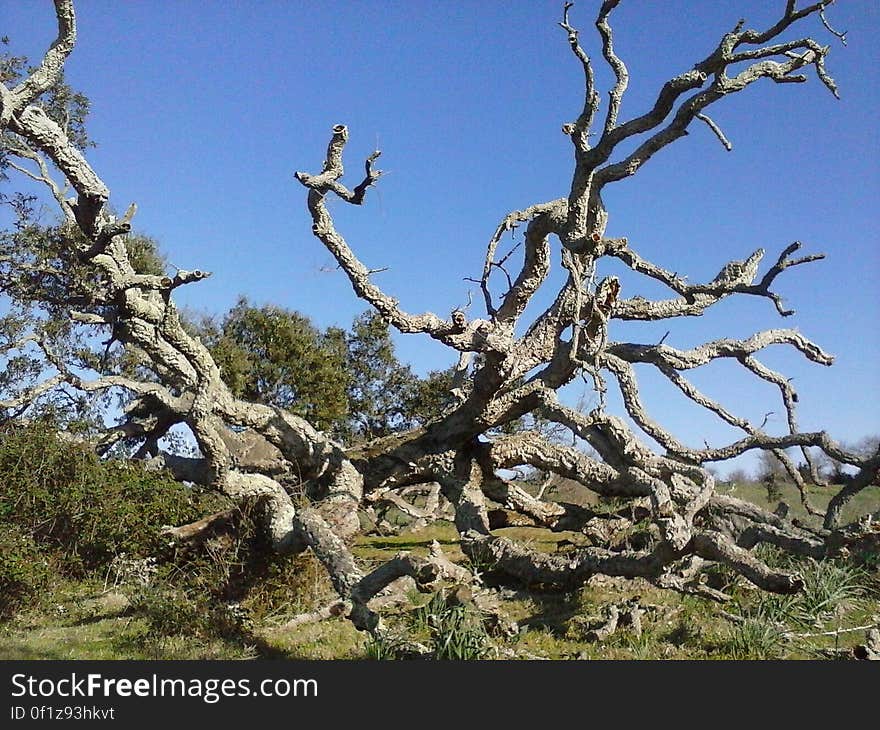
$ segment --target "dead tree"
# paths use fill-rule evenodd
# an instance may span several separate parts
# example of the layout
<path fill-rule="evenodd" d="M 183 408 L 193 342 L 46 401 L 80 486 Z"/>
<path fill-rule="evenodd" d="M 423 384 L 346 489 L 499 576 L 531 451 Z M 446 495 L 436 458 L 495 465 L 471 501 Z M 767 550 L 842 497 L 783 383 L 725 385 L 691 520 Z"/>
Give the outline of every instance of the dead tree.
<path fill-rule="evenodd" d="M 847 532 L 839 526 L 841 506 L 857 492 L 877 483 L 880 456 L 849 453 L 823 432 L 800 432 L 795 416 L 796 393 L 787 379 L 757 359 L 769 345 L 788 345 L 816 364 L 831 365 L 832 357 L 794 329 L 770 329 L 743 340 L 719 339 L 689 350 L 616 340 L 625 321 L 695 317 L 729 296 L 764 297 L 789 316 L 772 284 L 784 270 L 823 258 L 820 253 L 794 258 L 801 244 L 790 244 L 762 274 L 763 249 L 725 265 L 711 281 L 695 284 L 639 255 L 626 239 L 606 238 L 605 187 L 628 177 L 699 122 L 728 146 L 725 135 L 707 113 L 711 105 L 764 79 L 777 83 L 802 83 L 811 71 L 836 97 L 836 88 L 824 65 L 829 48 L 808 37 L 782 42 L 776 39 L 793 25 L 824 13 L 826 1 L 800 9 L 788 0 L 777 23 L 763 32 L 737 24 L 703 60 L 666 82 L 645 114 L 621 121 L 619 113 L 630 75 L 615 51 L 610 17 L 619 0 L 603 1 L 596 20 L 603 56 L 616 78 L 603 113 L 592 64 L 565 7 L 561 24 L 584 78 L 584 103 L 576 119 L 563 127 L 574 151 L 574 168 L 566 196 L 506 214 L 488 241 L 480 284 L 486 311 L 484 318 L 409 313 L 378 286 L 336 226 L 326 203 L 329 196 L 359 206 L 380 178 L 376 151 L 366 160 L 363 180 L 351 190 L 341 182 L 348 128 L 334 126 L 320 173 L 295 173 L 305 190 L 314 235 L 333 255 L 356 293 L 400 332 L 430 336 L 459 354 L 454 402 L 442 416 L 423 427 L 351 448 L 333 442 L 304 420 L 277 408 L 234 398 L 205 346 L 185 330 L 174 304 L 173 289 L 204 279 L 207 273 L 181 271 L 174 277 L 136 274 L 124 246 L 135 207 L 121 220 L 107 212 L 108 188 L 60 127 L 34 103 L 57 82 L 77 36 L 72 0 L 55 0 L 59 33 L 37 68 L 15 88 L 2 87 L 0 122 L 16 142 L 8 153 L 37 165 L 31 176 L 46 184 L 64 215 L 74 253 L 95 275 L 90 307 L 69 306 L 72 321 L 109 329 L 125 347 L 140 354 L 154 377 L 142 380 L 116 375 L 84 378 L 65 365 L 45 336 L 29 335 L 28 342 L 41 348 L 56 374 L 3 407 L 19 407 L 62 383 L 89 393 L 120 387 L 135 396 L 123 424 L 107 433 L 97 447 L 104 450 L 121 438 L 141 440 L 139 455 L 183 480 L 219 491 L 236 503 L 260 501 L 274 548 L 287 553 L 311 549 L 326 568 L 348 616 L 359 628 L 378 631 L 382 622 L 367 603 L 397 578 L 410 575 L 426 591 L 444 580 L 468 581 L 467 573 L 435 551 L 426 559 L 403 554 L 365 575 L 347 547 L 360 528 L 357 513 L 379 499 L 396 499 L 412 485 L 436 483 L 451 505 L 464 552 L 512 580 L 573 588 L 597 574 L 642 578 L 664 588 L 720 597 L 698 580 L 705 562 L 722 562 L 764 590 L 788 594 L 802 587 L 800 576 L 770 568 L 751 551 L 760 542 L 817 558 L 845 548 Z M 801 527 L 744 501 L 717 494 L 708 465 L 755 450 L 770 450 L 784 463 L 817 525 Z M 596 493 L 629 501 L 654 523 L 657 538 L 640 548 L 602 543 L 602 514 L 534 497 L 501 475 L 524 465 L 571 479 Z M 787 413 L 788 434 L 775 437 L 699 391 L 686 377 L 687 371 L 725 357 L 778 388 Z M 634 373 L 635 364 L 652 365 L 687 398 L 743 432 L 741 439 L 721 447 L 694 449 L 683 444 L 645 410 Z M 491 532 L 487 499 L 521 513 L 542 528 L 582 530 L 594 544 L 551 556 Z M 784 450 L 798 446 L 809 463 L 811 447 L 858 470 L 823 515 L 809 503 L 804 479 Z M 620 389 L 628 416 L 663 449 L 658 452 L 603 405 L 585 413 L 563 404 L 557 391 L 581 374 L 593 379 L 601 396 L 609 382 Z M 613 258 L 670 289 L 667 299 L 628 298 L 615 276 L 599 277 L 601 260 Z M 504 426 L 528 415 L 538 416 L 590 444 L 597 457 L 531 430 L 502 436 Z M 550 277 L 552 246 L 559 246 L 566 279 L 548 308 L 529 323 L 521 322 L 528 304 Z M 161 453 L 157 441 L 176 424 L 188 426 L 200 448 L 199 459 Z M 503 234 L 523 226 L 522 264 L 515 276 L 507 273 L 511 260 L 498 254 Z M 258 457 L 229 434 L 231 426 L 271 445 Z M 309 496 L 311 506 L 298 508 L 283 485 L 294 479 Z M 507 292 L 494 297 L 490 281 L 501 272 L 507 274 Z M 53 166 L 76 195 L 68 199 L 49 168 Z M 181 539 L 203 530 L 210 520 L 179 529 Z M 625 142 L 631 153 L 614 156 Z"/>

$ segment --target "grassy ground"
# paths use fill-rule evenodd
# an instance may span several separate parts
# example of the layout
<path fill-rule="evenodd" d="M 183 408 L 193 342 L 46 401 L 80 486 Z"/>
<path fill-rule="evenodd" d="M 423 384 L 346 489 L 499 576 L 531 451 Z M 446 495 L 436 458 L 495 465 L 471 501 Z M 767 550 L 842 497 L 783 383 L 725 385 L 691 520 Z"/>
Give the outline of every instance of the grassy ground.
<path fill-rule="evenodd" d="M 295 614 L 328 603 L 333 591 L 320 568 L 306 559 L 296 566 L 297 596 L 269 611 L 243 601 L 241 610 L 254 616 L 241 631 L 214 636 L 188 634 L 184 627 L 158 634 L 144 616 L 132 611 L 124 588 L 106 590 L 102 584 L 60 583 L 37 604 L 0 625 L 0 659 L 145 659 L 248 658 L 357 659 L 394 657 L 405 641 L 472 652 L 469 656 L 569 659 L 717 659 L 818 658 L 824 651 L 848 647 L 864 641 L 864 630 L 830 633 L 880 622 L 880 570 L 866 571 L 831 562 L 800 561 L 795 567 L 806 577 L 807 589 L 797 597 L 768 596 L 720 570 L 716 578 L 734 599 L 723 607 L 704 599 L 657 590 L 643 581 L 625 581 L 596 576 L 582 590 L 567 594 L 529 590 L 509 591 L 504 604 L 505 614 L 519 625 L 519 634 L 506 638 L 486 636 L 473 609 L 448 609 L 415 591 L 407 604 L 389 610 L 386 622 L 400 641 L 379 645 L 369 642 L 342 617 L 291 629 L 283 624 Z M 354 551 L 366 564 L 382 562 L 403 549 L 424 555 L 433 539 L 439 541 L 450 559 L 464 561 L 453 526 L 442 522 L 423 531 L 391 537 L 363 537 Z M 601 622 L 604 606 L 636 597 L 645 608 L 640 636 L 625 627 L 601 643 L 586 640 L 589 628 Z M 556 552 L 558 542 L 572 536 L 533 528 L 506 528 L 497 532 L 528 541 L 535 549 Z M 760 485 L 739 485 L 729 492 L 770 508 Z M 847 510 L 852 514 L 878 508 L 863 496 Z M 783 566 L 787 559 L 767 551 L 764 557 Z M 783 496 L 797 514 L 799 510 L 794 494 Z M 815 504 L 823 505 L 822 494 L 815 494 Z"/>
<path fill-rule="evenodd" d="M 718 486 L 717 492 L 749 501 L 771 511 L 778 505 L 778 500 L 774 501 L 768 500 L 766 488 L 759 483 L 747 482 L 728 486 Z M 880 510 L 880 490 L 868 488 L 854 496 L 842 510 L 842 524 L 848 523 L 861 515 Z M 800 494 L 792 484 L 781 484 L 782 498 L 791 508 L 791 517 L 805 518 L 807 514 L 801 502 Z M 808 486 L 807 493 L 811 503 L 814 507 L 824 512 L 832 496 L 838 491 L 839 487 L 827 488 Z"/>

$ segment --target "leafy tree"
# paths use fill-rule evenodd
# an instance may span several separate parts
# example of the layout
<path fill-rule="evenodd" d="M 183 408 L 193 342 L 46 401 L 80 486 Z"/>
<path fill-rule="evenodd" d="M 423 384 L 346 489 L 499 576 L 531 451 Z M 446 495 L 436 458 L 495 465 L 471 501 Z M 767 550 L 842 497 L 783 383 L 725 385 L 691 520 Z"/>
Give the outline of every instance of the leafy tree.
<path fill-rule="evenodd" d="M 78 230 L 67 226 L 41 224 L 30 210 L 22 210 L 13 229 L 0 232 L 0 291 L 8 312 L 0 320 L 0 358 L 9 352 L 0 381 L 0 398 L 6 399 L 24 393 L 34 385 L 47 367 L 62 364 L 68 374 L 91 371 L 104 374 L 127 374 L 149 379 L 158 377 L 143 366 L 147 359 L 139 350 L 119 348 L 119 334 L 115 328 L 115 312 L 93 295 L 106 284 L 79 261 L 75 248 L 86 240 Z M 31 417 L 40 414 L 65 422 L 89 422 L 97 426 L 114 397 L 83 398 L 72 390 L 46 392 L 39 400 L 27 404 Z M 122 239 L 135 274 L 164 276 L 166 266 L 155 239 L 139 234 L 129 234 Z M 87 322 L 111 323 L 110 333 L 102 333 Z M 16 347 L 23 342 L 30 342 L 27 348 Z"/>
<path fill-rule="evenodd" d="M 446 369 L 430 371 L 426 377 L 419 380 L 408 406 L 408 413 L 415 422 L 424 425 L 438 418 L 449 408 L 453 401 L 452 391 L 455 368 L 451 367 Z"/>
<path fill-rule="evenodd" d="M 408 366 L 401 364 L 396 357 L 387 322 L 376 312 L 367 311 L 356 317 L 346 338 L 347 352 L 346 364 L 350 377 L 348 393 L 350 414 L 349 429 L 354 440 L 368 440 L 407 429 L 413 424 L 414 414 L 412 408 L 420 388 L 419 380 Z"/>
<path fill-rule="evenodd" d="M 322 333 L 306 316 L 294 311 L 271 305 L 254 306 L 243 296 L 218 324 L 206 318 L 199 326 L 201 336 L 221 370 L 222 377 L 234 395 L 255 402 L 278 406 L 307 419 L 322 431 L 337 431 L 344 427 L 348 410 L 347 395 L 350 379 L 346 369 L 345 337 L 340 330 L 332 328 Z"/>
<path fill-rule="evenodd" d="M 449 403 L 453 369 L 432 372 L 423 381 L 398 360 L 387 323 L 376 312 L 365 312 L 355 318 L 350 331 L 332 327 L 321 333 L 303 314 L 273 306 L 256 307 L 243 298 L 220 320 L 204 317 L 193 327 L 209 348 L 221 371 L 224 381 L 237 396 L 287 409 L 309 419 L 318 427 L 347 442 L 361 442 L 403 431 L 436 418 Z"/>

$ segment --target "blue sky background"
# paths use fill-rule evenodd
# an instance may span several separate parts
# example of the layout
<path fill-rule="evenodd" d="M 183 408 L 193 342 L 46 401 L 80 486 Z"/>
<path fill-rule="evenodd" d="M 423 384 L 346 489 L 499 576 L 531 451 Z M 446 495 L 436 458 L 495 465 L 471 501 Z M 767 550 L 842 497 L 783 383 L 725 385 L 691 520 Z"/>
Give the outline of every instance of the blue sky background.
<path fill-rule="evenodd" d="M 87 154 L 121 209 L 137 201 L 136 228 L 156 238 L 174 265 L 215 271 L 213 278 L 178 292 L 181 304 L 217 313 L 230 308 L 239 294 L 303 311 L 320 326 L 347 325 L 364 307 L 311 232 L 304 191 L 291 177 L 294 170 L 318 172 L 333 123 L 349 125 L 348 182 L 359 180 L 363 157 L 379 144 L 388 173 L 363 208 L 334 204 L 338 227 L 368 267 L 391 267 L 375 279 L 410 311 L 447 312 L 467 302 L 468 276 L 479 276 L 487 239 L 507 211 L 567 195 L 572 167 L 571 145 L 559 127 L 576 116 L 582 102 L 582 75 L 559 26 L 562 2 L 200 2 L 79 0 L 79 43 L 67 65 L 69 81 L 94 102 L 89 130 L 100 146 Z M 829 370 L 778 347 L 761 356 L 768 365 L 784 369 L 800 390 L 802 428 L 827 428 L 837 439 L 852 440 L 879 431 L 880 339 L 878 122 L 880 9 L 873 0 L 836 3 L 826 14 L 835 26 L 850 33 L 845 48 L 812 17 L 785 37 L 810 35 L 833 46 L 828 65 L 843 98 L 836 101 L 814 77 L 802 85 L 757 84 L 710 109 L 734 146 L 728 154 L 703 124 L 655 157 L 635 177 L 606 188 L 610 235 L 625 235 L 640 254 L 697 282 L 711 279 L 726 261 L 766 247 L 765 269 L 791 240 L 804 241 L 804 253 L 825 251 L 827 261 L 789 270 L 776 285 L 798 314 L 782 320 L 768 299 L 723 302 L 701 318 L 649 325 L 615 322 L 609 335 L 616 340 L 655 342 L 669 329 L 667 344 L 682 347 L 774 327 L 797 327 L 839 358 Z M 752 27 L 767 27 L 781 14 L 785 0 L 724 2 L 625 0 L 612 16 L 616 47 L 632 76 L 620 117 L 635 117 L 651 105 L 662 83 L 704 57 L 741 16 Z M 720 445 L 737 434 L 684 402 L 671 389 L 640 368 L 647 403 L 655 417 L 692 445 Z M 727 362 L 696 373 L 695 383 L 758 422 L 767 409 L 777 412 L 769 427 L 782 428 L 782 408 L 774 392 Z M 51 3 L 0 0 L 0 33 L 11 37 L 11 51 L 38 58 L 55 34 Z M 419 336 L 397 337 L 400 356 L 421 373 L 452 364 L 452 352 Z M 571 11 L 605 90 L 609 82 L 593 24 L 598 2 L 581 1 Z M 624 276 L 624 295 L 662 296 L 661 288 Z M 566 396 L 576 399 L 585 386 L 575 383 Z M 622 273 L 607 263 L 600 273 Z"/>

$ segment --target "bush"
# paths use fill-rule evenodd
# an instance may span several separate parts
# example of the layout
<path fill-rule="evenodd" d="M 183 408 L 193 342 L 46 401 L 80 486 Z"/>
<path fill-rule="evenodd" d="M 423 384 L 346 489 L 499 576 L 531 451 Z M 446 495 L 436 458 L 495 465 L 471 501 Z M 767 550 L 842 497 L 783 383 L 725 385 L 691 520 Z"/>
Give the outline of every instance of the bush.
<path fill-rule="evenodd" d="M 162 526 L 184 523 L 199 518 L 198 497 L 192 490 L 159 473 L 146 471 L 135 463 L 100 459 L 87 446 L 67 442 L 59 438 L 51 421 L 23 425 L 7 423 L 0 426 L 0 527 L 14 527 L 20 535 L 28 537 L 42 554 L 53 554 L 62 573 L 72 577 L 80 577 L 97 568 L 108 565 L 117 554 L 152 555 L 163 543 L 161 532 Z"/>
<path fill-rule="evenodd" d="M 52 421 L 24 424 L 0 424 L 0 615 L 9 615 L 48 583 L 52 574 L 80 580 L 91 573 L 115 583 L 126 583 L 131 590 L 131 613 L 144 617 L 152 633 L 161 636 L 192 635 L 228 638 L 246 636 L 251 615 L 260 619 L 277 610 L 308 610 L 315 601 L 321 584 L 315 559 L 308 554 L 292 558 L 275 554 L 250 511 L 258 506 L 239 512 L 225 531 L 202 542 L 170 551 L 161 530 L 164 526 L 188 523 L 228 505 L 215 495 L 202 495 L 161 473 L 146 471 L 138 463 L 99 459 L 89 447 L 60 439 Z"/>
<path fill-rule="evenodd" d="M 317 559 L 309 553 L 292 556 L 280 555 L 271 549 L 253 511 L 262 509 L 257 505 L 235 512 L 234 517 L 204 539 L 178 549 L 157 566 L 150 580 L 136 585 L 131 596 L 131 613 L 145 620 L 148 630 L 144 640 L 150 641 L 171 637 L 195 637 L 244 644 L 254 644 L 253 623 L 264 621 L 272 615 L 303 612 L 328 599 L 329 582 Z"/>
<path fill-rule="evenodd" d="M 291 597 L 312 592 L 318 576 L 324 575 L 315 558 L 310 554 L 291 556 L 277 553 L 268 542 L 259 517 L 260 505 L 251 505 L 235 511 L 233 519 L 202 541 L 195 542 L 176 551 L 160 575 L 160 580 L 169 585 L 210 596 L 223 603 L 249 601 L 258 612 L 283 600 L 290 601 Z"/>
<path fill-rule="evenodd" d="M 42 555 L 33 539 L 16 527 L 0 525 L 0 618 L 7 618 L 25 602 L 28 598 L 48 585 L 52 574 L 50 562 L 46 556 Z"/>
<path fill-rule="evenodd" d="M 149 640 L 175 636 L 232 639 L 249 638 L 252 627 L 248 613 L 237 604 L 227 604 L 212 602 L 209 597 L 199 592 L 172 587 L 164 583 L 156 583 L 137 590 L 131 597 L 131 612 L 146 620 L 147 632 L 143 638 Z"/>

